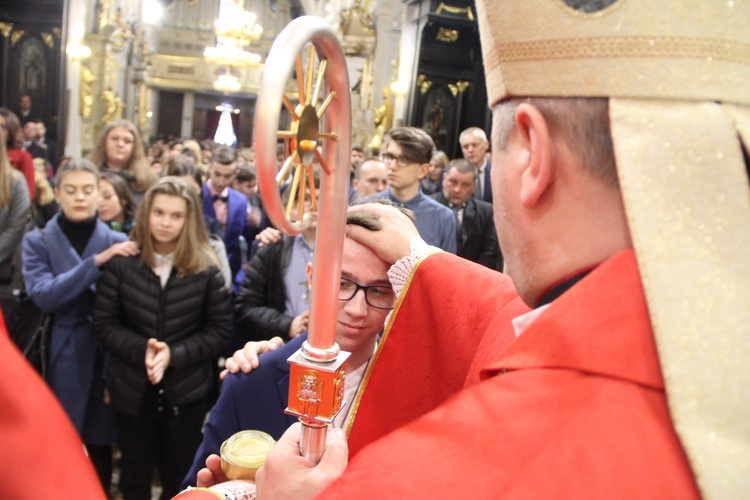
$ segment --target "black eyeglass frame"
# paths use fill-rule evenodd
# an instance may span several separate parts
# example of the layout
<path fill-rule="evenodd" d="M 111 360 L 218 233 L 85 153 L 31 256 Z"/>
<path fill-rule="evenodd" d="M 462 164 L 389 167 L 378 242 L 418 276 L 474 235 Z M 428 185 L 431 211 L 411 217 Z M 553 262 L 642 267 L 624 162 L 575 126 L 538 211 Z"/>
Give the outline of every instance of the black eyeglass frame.
<path fill-rule="evenodd" d="M 411 159 L 403 155 L 397 156 L 387 152 L 381 153 L 381 161 L 387 166 L 395 160 L 397 165 L 400 168 L 404 168 L 410 165 L 414 164 L 418 165 L 422 163 Z"/>
<path fill-rule="evenodd" d="M 341 298 L 342 291 L 340 289 L 339 296 L 339 301 L 349 301 L 354 298 L 360 289 L 364 290 L 366 303 L 371 307 L 381 310 L 392 310 L 395 305 L 395 291 L 394 294 L 394 305 L 390 307 L 382 307 L 375 305 L 370 302 L 369 295 L 369 290 L 376 288 L 387 288 L 392 290 L 392 287 L 385 285 L 363 285 L 358 283 L 352 279 L 341 276 L 341 280 L 351 283 L 355 286 L 354 292 L 347 298 Z"/>

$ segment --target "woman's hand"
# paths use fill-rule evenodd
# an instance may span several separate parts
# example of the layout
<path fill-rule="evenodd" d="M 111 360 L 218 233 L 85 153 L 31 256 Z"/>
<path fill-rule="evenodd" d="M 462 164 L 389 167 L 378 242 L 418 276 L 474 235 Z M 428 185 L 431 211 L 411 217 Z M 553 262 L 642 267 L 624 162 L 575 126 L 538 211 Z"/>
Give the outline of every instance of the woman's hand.
<path fill-rule="evenodd" d="M 146 369 L 149 380 L 152 385 L 157 385 L 162 379 L 165 372 L 169 365 L 171 358 L 171 352 L 167 343 L 152 338 L 148 340 L 145 361 Z"/>
<path fill-rule="evenodd" d="M 131 256 L 138 255 L 140 252 L 138 245 L 132 241 L 126 241 L 124 242 L 116 243 L 105 250 L 95 255 L 94 258 L 95 264 L 99 267 L 111 260 L 115 255 L 126 256 Z"/>

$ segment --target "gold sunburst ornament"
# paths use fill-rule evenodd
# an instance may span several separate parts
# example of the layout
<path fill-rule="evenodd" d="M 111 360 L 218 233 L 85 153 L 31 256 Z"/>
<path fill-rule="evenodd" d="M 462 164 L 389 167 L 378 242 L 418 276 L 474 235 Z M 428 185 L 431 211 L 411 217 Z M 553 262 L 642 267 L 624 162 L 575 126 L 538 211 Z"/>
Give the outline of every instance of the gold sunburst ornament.
<path fill-rule="evenodd" d="M 327 176 L 332 174 L 331 170 L 318 148 L 322 145 L 323 139 L 338 140 L 338 135 L 335 131 L 327 132 L 321 131 L 321 120 L 332 101 L 336 98 L 336 91 L 332 89 L 321 103 L 320 94 L 327 68 L 327 59 L 322 59 L 317 66 L 317 77 L 316 73 L 316 54 L 314 45 L 308 45 L 307 70 L 304 72 L 302 57 L 298 54 L 295 61 L 296 79 L 299 99 L 295 107 L 286 95 L 281 100 L 293 119 L 289 129 L 278 131 L 277 136 L 285 141 L 285 151 L 289 151 L 290 155 L 286 160 L 276 177 L 277 186 L 287 182 L 292 174 L 291 193 L 285 211 L 286 219 L 291 220 L 292 210 L 296 201 L 301 220 L 297 222 L 306 227 L 310 222 L 310 215 L 304 213 L 304 203 L 306 188 L 310 189 L 312 204 L 311 212 L 317 212 L 317 195 L 315 189 L 313 174 L 313 165 L 316 159 Z"/>

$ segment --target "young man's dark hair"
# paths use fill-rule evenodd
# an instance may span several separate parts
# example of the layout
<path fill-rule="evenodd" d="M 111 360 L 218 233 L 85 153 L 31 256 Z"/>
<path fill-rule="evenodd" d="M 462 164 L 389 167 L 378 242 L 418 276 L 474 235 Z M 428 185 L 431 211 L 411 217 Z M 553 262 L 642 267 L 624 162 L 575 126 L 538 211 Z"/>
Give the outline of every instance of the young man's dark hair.
<path fill-rule="evenodd" d="M 251 182 L 257 180 L 256 172 L 253 168 L 247 165 L 241 165 L 243 166 L 238 166 L 236 175 L 235 180 L 240 183 L 245 182 Z"/>
<path fill-rule="evenodd" d="M 414 163 L 428 164 L 435 149 L 434 141 L 424 130 L 413 127 L 397 127 L 390 130 L 386 135 L 384 143 L 393 140 L 399 144 L 403 152 L 403 156 Z"/>
<path fill-rule="evenodd" d="M 236 151 L 232 148 L 228 146 L 223 145 L 219 145 L 215 149 L 211 158 L 212 162 L 219 163 L 224 165 L 228 165 L 236 161 Z"/>
<path fill-rule="evenodd" d="M 179 177 L 187 175 L 192 176 L 200 188 L 204 183 L 201 173 L 197 166 L 193 157 L 183 154 L 181 154 L 169 160 L 164 169 L 166 175 Z"/>

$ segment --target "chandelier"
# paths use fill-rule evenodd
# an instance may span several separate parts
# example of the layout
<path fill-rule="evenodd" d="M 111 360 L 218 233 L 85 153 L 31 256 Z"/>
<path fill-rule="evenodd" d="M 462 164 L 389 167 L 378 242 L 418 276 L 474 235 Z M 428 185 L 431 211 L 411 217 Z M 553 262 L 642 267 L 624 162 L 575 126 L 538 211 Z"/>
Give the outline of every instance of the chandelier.
<path fill-rule="evenodd" d="M 253 13 L 245 11 L 240 2 L 235 2 L 223 8 L 220 17 L 215 24 L 215 31 L 218 39 L 229 38 L 235 40 L 244 41 L 243 45 L 247 45 L 251 42 L 259 39 L 263 30 L 261 26 L 256 23 L 257 16 Z"/>
<path fill-rule="evenodd" d="M 263 30 L 261 26 L 256 23 L 257 18 L 255 14 L 245 11 L 240 0 L 222 6 L 219 19 L 215 22 L 215 30 L 217 41 L 215 47 L 207 47 L 204 52 L 204 56 L 208 61 L 217 65 L 233 68 L 247 68 L 255 66 L 261 62 L 261 55 L 245 50 L 246 46 L 260 38 Z"/>
<path fill-rule="evenodd" d="M 259 54 L 246 51 L 238 47 L 224 44 L 221 44 L 216 47 L 207 47 L 204 52 L 204 57 L 213 63 L 222 66 L 226 66 L 238 68 L 247 68 L 252 67 L 260 63 L 261 57 Z"/>
<path fill-rule="evenodd" d="M 217 78 L 213 84 L 214 88 L 218 91 L 225 92 L 236 92 L 240 90 L 241 84 L 239 80 L 237 75 L 233 72 L 219 74 Z"/>
<path fill-rule="evenodd" d="M 239 69 L 251 68 L 261 63 L 261 56 L 256 53 L 246 50 L 247 46 L 261 38 L 263 28 L 256 23 L 257 17 L 254 13 L 244 10 L 242 0 L 235 0 L 229 3 L 222 3 L 219 18 L 215 23 L 216 46 L 205 48 L 204 57 L 210 62 L 221 67 L 217 74 L 217 78 L 213 85 L 216 90 L 224 92 L 238 92 L 241 88 Z"/>

